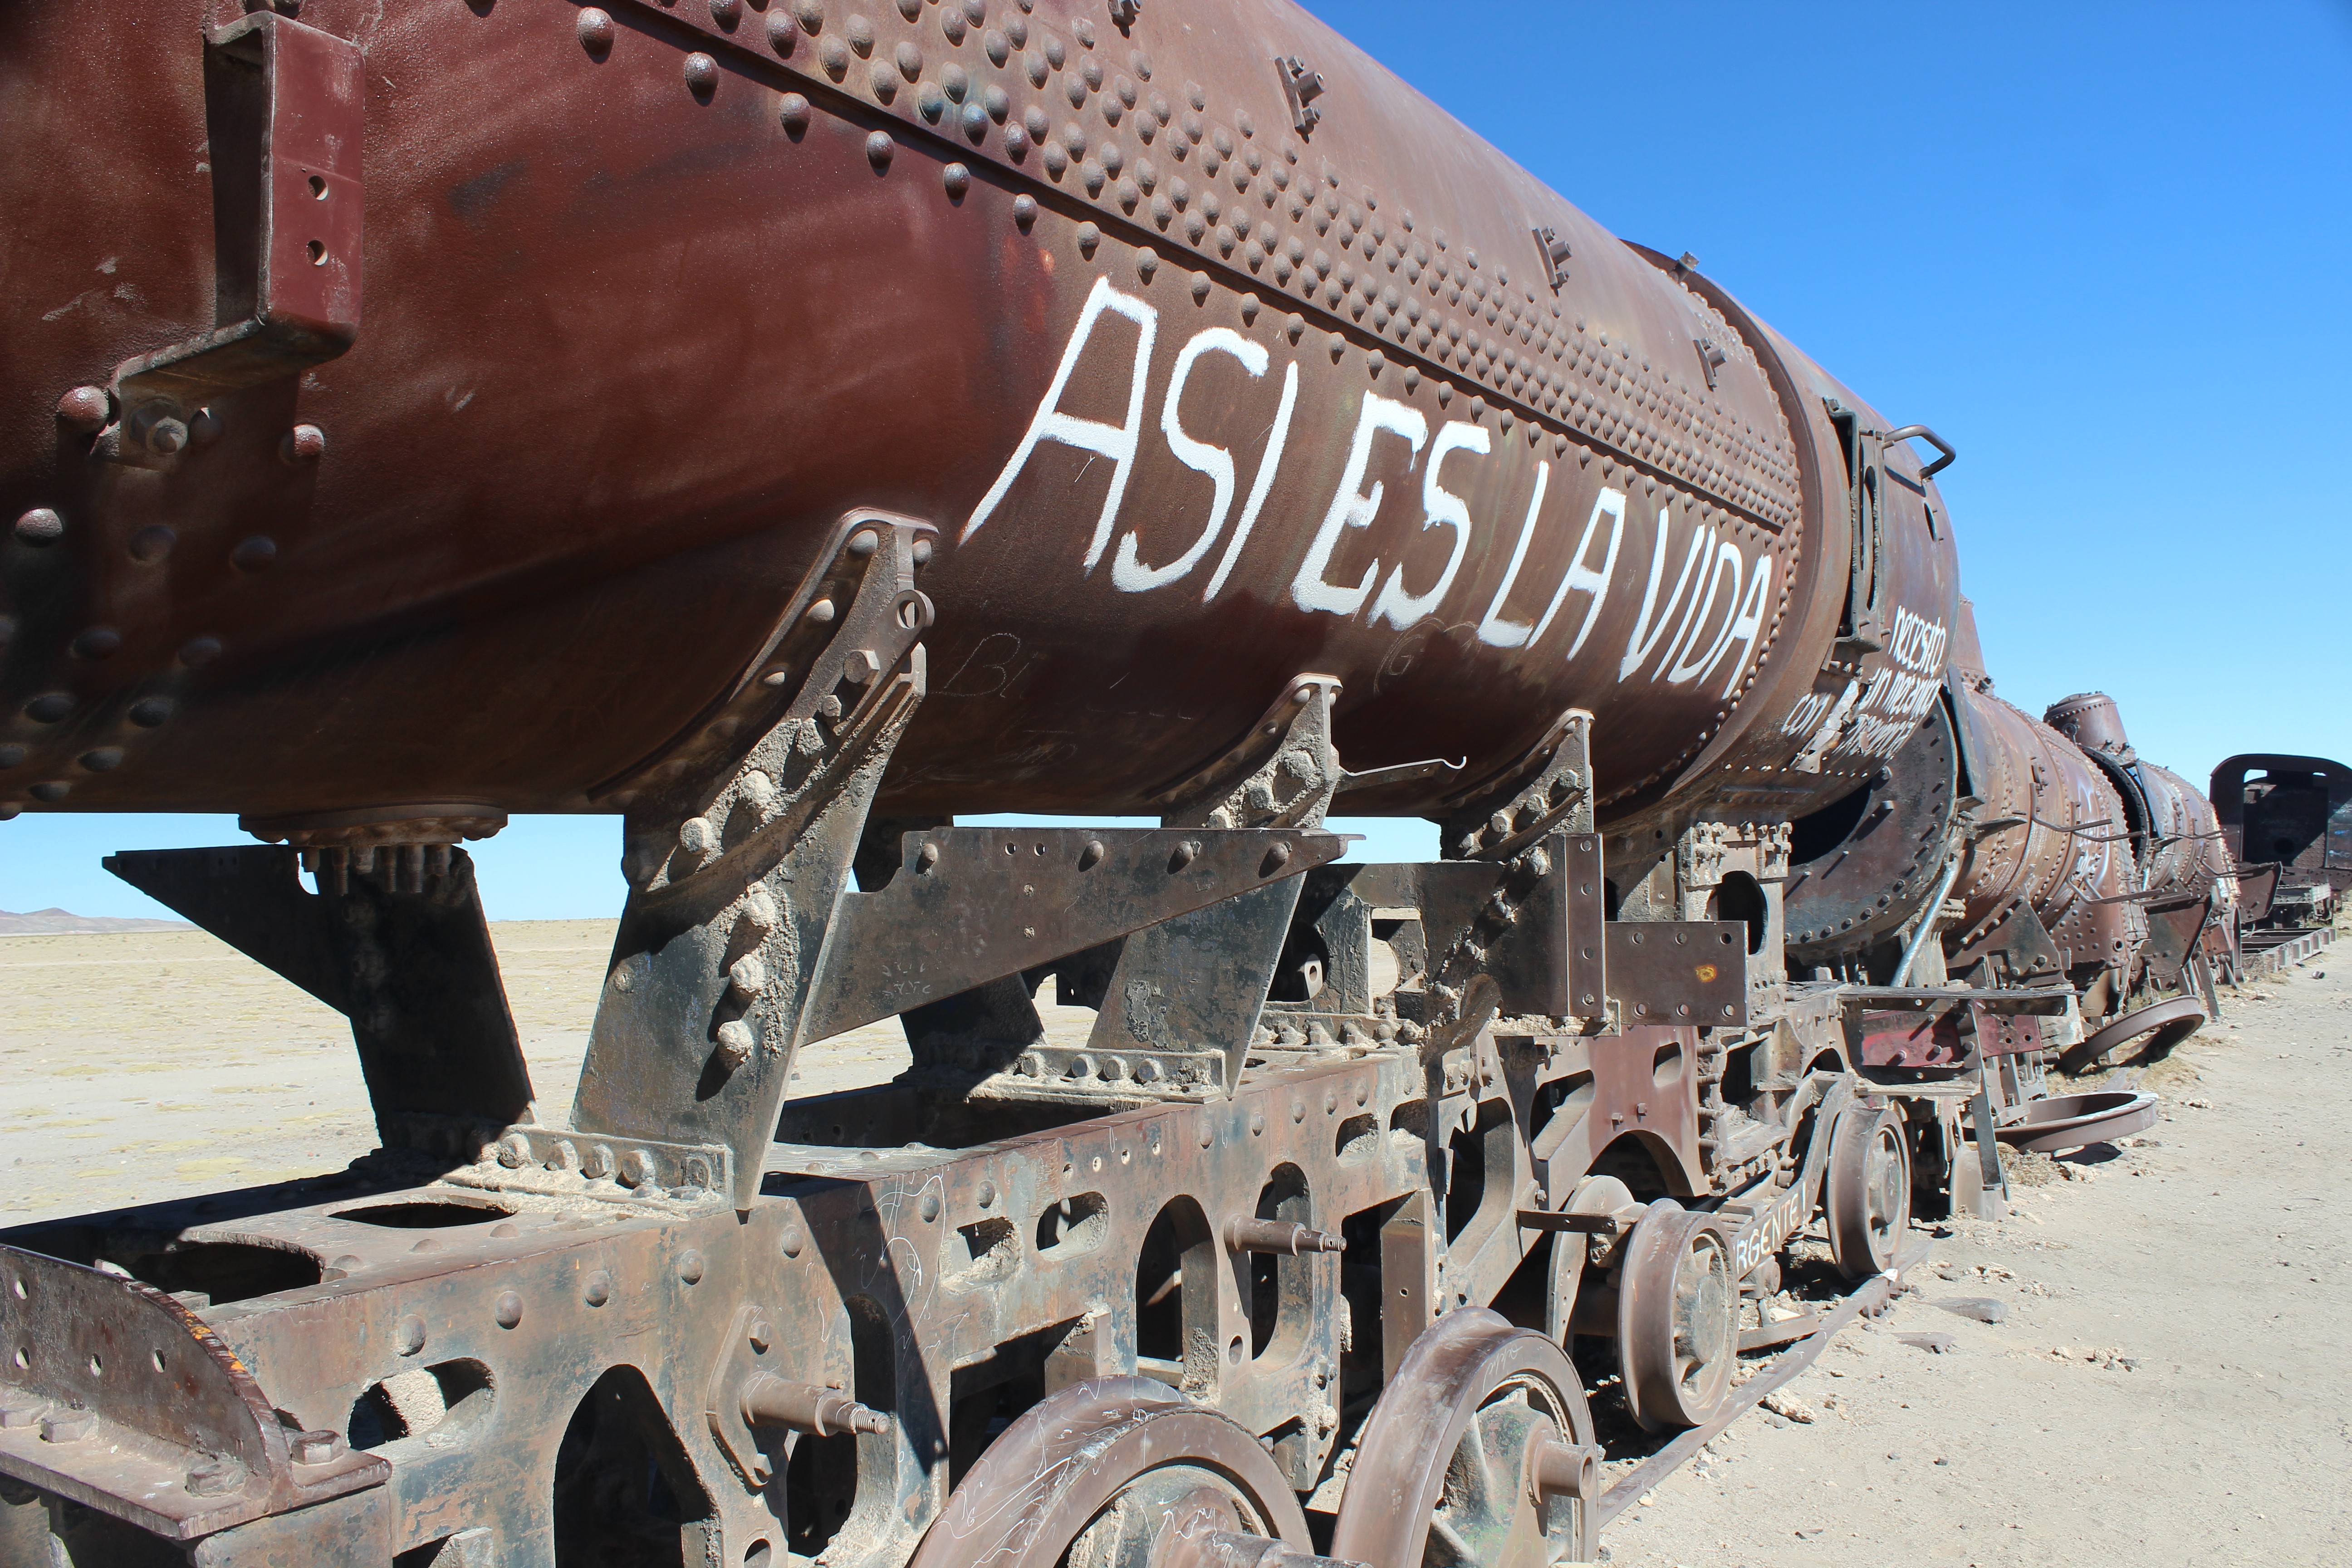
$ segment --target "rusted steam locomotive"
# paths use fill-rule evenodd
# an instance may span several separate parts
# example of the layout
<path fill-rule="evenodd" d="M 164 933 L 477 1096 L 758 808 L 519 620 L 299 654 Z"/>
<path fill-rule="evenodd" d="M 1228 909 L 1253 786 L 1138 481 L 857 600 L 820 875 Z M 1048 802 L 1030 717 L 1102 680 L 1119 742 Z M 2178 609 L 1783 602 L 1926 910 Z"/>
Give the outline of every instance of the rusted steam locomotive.
<path fill-rule="evenodd" d="M 2198 943 L 2231 886 L 2210 813 L 2089 700 L 2035 722 L 1990 694 L 1935 477 L 1954 454 L 1930 429 L 1885 418 L 1681 259 L 1622 245 L 1310 17 L 1276 0 L 486 0 L 388 7 L 358 0 L 66 2 L 0 15 L 10 242 L 0 416 L 0 808 L 236 810 L 263 846 L 115 856 L 114 870 L 350 1016 L 383 1147 L 318 1179 L 18 1229 L 0 1254 L 0 1555 L 87 1563 L 715 1564 L 1541 1563 L 1590 1557 L 1605 1508 L 1589 1381 L 1652 1430 L 1700 1427 L 1723 1409 L 1749 1297 L 1818 1212 L 1850 1278 L 1894 1268 L 1915 1210 L 1979 1210 L 1999 1184 L 1998 1131 L 2038 1112 L 2044 1060 L 2188 999 Z M 463 847 L 520 810 L 619 815 L 630 889 L 568 1125 L 539 1121 Z M 793 1099 L 795 1056 L 895 1016 L 910 1061 L 890 1082 Z M 1441 822 L 1438 862 L 1341 865 L 1333 806 Z M 958 812 L 1156 815 L 1150 831 L 958 827 Z M 1034 1001 L 1045 984 L 1097 1014 L 1086 1038 L 1048 1038 Z"/>

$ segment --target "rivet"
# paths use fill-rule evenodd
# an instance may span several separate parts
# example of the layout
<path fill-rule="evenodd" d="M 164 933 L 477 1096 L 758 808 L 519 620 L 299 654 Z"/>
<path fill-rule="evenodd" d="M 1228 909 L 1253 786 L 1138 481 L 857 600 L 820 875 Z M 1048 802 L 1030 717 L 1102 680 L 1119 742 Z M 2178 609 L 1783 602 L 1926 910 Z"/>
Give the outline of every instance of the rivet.
<path fill-rule="evenodd" d="M 82 385 L 68 390 L 59 400 L 56 407 L 57 417 L 69 426 L 86 434 L 94 434 L 107 423 L 111 415 L 111 399 L 105 389 L 95 385 Z"/>
<path fill-rule="evenodd" d="M 602 1269 L 590 1273 L 583 1285 L 583 1299 L 590 1307 L 600 1307 L 610 1300 L 614 1289 L 614 1282 L 609 1273 Z"/>
<path fill-rule="evenodd" d="M 68 716 L 73 710 L 74 700 L 70 695 L 63 692 L 50 692 L 36 697 L 27 703 L 24 710 L 25 715 L 38 723 L 55 723 Z"/>
<path fill-rule="evenodd" d="M 10 769 L 21 764 L 28 754 L 27 748 L 20 744 L 7 743 L 0 745 L 0 769 Z"/>
<path fill-rule="evenodd" d="M 511 1329 L 517 1326 L 522 1319 L 524 1310 L 522 1299 L 517 1292 L 509 1290 L 501 1293 L 494 1302 L 494 1319 L 502 1329 Z"/>
<path fill-rule="evenodd" d="M 314 461 L 322 457 L 327 440 L 321 428 L 314 424 L 301 424 L 295 426 L 281 439 L 279 450 L 281 459 L 290 464 Z"/>
<path fill-rule="evenodd" d="M 814 37 L 821 31 L 824 21 L 825 13 L 822 0 L 797 0 L 794 14 L 803 30 Z"/>
<path fill-rule="evenodd" d="M 63 535 L 64 521 L 56 510 L 47 508 L 34 508 L 19 515 L 14 525 L 16 537 L 21 542 L 36 547 L 47 547 Z"/>
<path fill-rule="evenodd" d="M 393 1342 L 396 1353 L 404 1357 L 415 1355 L 422 1350 L 426 1341 L 425 1324 L 421 1317 L 413 1312 L 401 1317 L 394 1326 Z"/>
<path fill-rule="evenodd" d="M 870 133 L 866 142 L 866 154 L 877 174 L 887 172 L 895 154 L 895 142 L 887 132 L 877 130 Z"/>
<path fill-rule="evenodd" d="M 120 765 L 124 754 L 121 748 L 99 748 L 83 754 L 79 760 L 82 766 L 89 772 L 108 772 Z"/>
<path fill-rule="evenodd" d="M 240 542 L 230 553 L 230 563 L 241 572 L 257 573 L 266 569 L 274 563 L 278 551 L 275 542 L 266 536 L 256 535 Z"/>
<path fill-rule="evenodd" d="M 176 542 L 176 531 L 166 525 L 153 524 L 140 530 L 131 536 L 126 548 L 131 559 L 141 563 L 154 563 L 166 558 Z"/>
<path fill-rule="evenodd" d="M 874 26 L 870 20 L 860 15 L 852 15 L 847 21 L 845 30 L 848 45 L 862 58 L 869 56 L 875 45 L 876 37 Z"/>
<path fill-rule="evenodd" d="M 1089 221 L 1080 224 L 1076 236 L 1077 243 L 1082 255 L 1089 258 L 1093 257 L 1100 242 L 1100 232 L 1097 226 Z"/>
<path fill-rule="evenodd" d="M 216 637 L 199 637 L 184 645 L 177 656 L 178 662 L 188 668 L 199 668 L 212 662 L 219 657 L 224 647 Z"/>
<path fill-rule="evenodd" d="M 936 1190 L 927 1190 L 923 1194 L 919 1205 L 919 1212 L 924 1222 L 935 1222 L 940 1215 L 941 1205 L 940 1197 Z"/>
<path fill-rule="evenodd" d="M 112 628 L 100 626 L 88 629 L 77 636 L 70 646 L 72 653 L 80 658 L 97 659 L 109 657 L 120 648 L 121 641 L 121 635 Z"/>
<path fill-rule="evenodd" d="M 601 58 L 610 49 L 615 37 L 615 26 L 613 17 L 606 12 L 597 7 L 586 7 L 579 14 L 576 26 L 578 40 L 590 56 Z"/>
<path fill-rule="evenodd" d="M 1136 266 L 1139 276 L 1145 282 L 1150 281 L 1157 269 L 1158 258 L 1154 253 L 1148 249 L 1140 249 L 1137 255 Z"/>
<path fill-rule="evenodd" d="M 685 1283 L 691 1285 L 697 1283 L 704 1277 L 706 1270 L 706 1261 L 703 1254 L 698 1250 L 689 1248 L 680 1255 L 677 1264 L 678 1278 Z"/>
<path fill-rule="evenodd" d="M 1033 196 L 1024 194 L 1015 197 L 1013 204 L 1013 216 L 1017 226 L 1025 233 L 1033 226 L 1037 213 L 1037 205 Z"/>
<path fill-rule="evenodd" d="M 943 183 L 947 193 L 951 200 L 961 200 L 969 189 L 971 182 L 971 173 L 968 167 L 961 163 L 950 163 L 943 171 Z"/>
<path fill-rule="evenodd" d="M 997 1190 L 992 1181 L 984 1179 L 979 1184 L 976 1194 L 977 1202 L 980 1208 L 986 1210 L 993 1206 L 997 1196 Z"/>
<path fill-rule="evenodd" d="M 782 96 L 780 106 L 780 120 L 787 133 L 796 139 L 805 132 L 811 118 L 811 105 L 805 97 L 796 92 L 788 92 Z"/>
<path fill-rule="evenodd" d="M 830 623 L 835 619 L 836 612 L 835 605 L 830 598 L 819 598 L 810 605 L 804 614 L 804 618 L 810 622 L 821 625 Z"/>
<path fill-rule="evenodd" d="M 30 786 L 29 793 L 37 799 L 45 803 L 53 804 L 61 801 L 70 794 L 71 784 L 66 781 L 46 781 Z"/>
<path fill-rule="evenodd" d="M 797 1258 L 807 1246 L 808 1237 L 806 1230 L 798 1219 L 787 1221 L 782 1230 L 780 1239 L 780 1249 L 786 1258 Z"/>
<path fill-rule="evenodd" d="M 909 82 L 916 80 L 921 73 L 924 60 L 920 51 L 912 42 L 902 42 L 894 52 L 895 62 L 901 75 Z"/>
<path fill-rule="evenodd" d="M 827 37 L 820 42 L 818 52 L 819 63 L 827 75 L 837 82 L 845 75 L 849 62 L 849 50 L 838 37 Z"/>

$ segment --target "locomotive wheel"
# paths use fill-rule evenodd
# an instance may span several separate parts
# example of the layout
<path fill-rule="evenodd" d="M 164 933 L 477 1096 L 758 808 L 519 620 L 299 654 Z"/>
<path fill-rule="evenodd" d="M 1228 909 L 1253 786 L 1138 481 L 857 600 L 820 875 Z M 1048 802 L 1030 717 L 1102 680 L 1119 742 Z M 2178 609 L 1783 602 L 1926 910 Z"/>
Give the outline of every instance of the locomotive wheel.
<path fill-rule="evenodd" d="M 1636 1421 L 1647 1430 L 1660 1431 L 1700 1426 L 1713 1415 L 1727 1392 L 1738 1345 L 1738 1290 L 1729 1241 L 1713 1215 L 1684 1211 L 1670 1199 L 1654 1202 L 1627 1239 L 1618 1296 L 1618 1352 L 1626 1402 Z"/>
<path fill-rule="evenodd" d="M 1163 1383 L 1137 1376 L 1114 1376 L 1075 1384 L 1034 1405 L 992 1442 L 962 1480 L 915 1552 L 910 1568 L 961 1568 L 983 1561 L 994 1568 L 1205 1568 L 1245 1563 L 1265 1568 L 1315 1562 L 1303 1513 L 1283 1474 L 1254 1435 L 1223 1415 L 1188 1400 Z"/>
<path fill-rule="evenodd" d="M 1486 1308 L 1451 1311 L 1416 1339 L 1362 1428 L 1333 1534 L 1332 1557 L 1388 1568 L 1536 1568 L 1589 1559 L 1597 1539 L 1598 1449 L 1580 1376 L 1558 1343 Z"/>
<path fill-rule="evenodd" d="M 2119 1049 L 2143 1037 L 2149 1037 L 2143 1051 L 2150 1057 L 2161 1055 L 2200 1029 L 2209 1017 L 2204 1004 L 2194 996 L 2184 996 L 2147 1006 L 2116 1019 L 2065 1053 L 2059 1062 L 2060 1070 L 2074 1076 L 2096 1069 Z"/>
<path fill-rule="evenodd" d="M 1902 1234 L 1909 1223 L 1911 1180 L 1909 1148 L 1904 1119 L 1897 1110 L 1851 1107 L 1841 1113 L 1832 1130 L 1823 1202 L 1833 1260 L 1847 1279 L 1859 1281 L 1891 1268 Z"/>
<path fill-rule="evenodd" d="M 1550 1287 L 1547 1312 L 1547 1331 L 1565 1349 L 1570 1345 L 1573 1321 L 1590 1250 L 1589 1238 L 1574 1232 L 1554 1236 L 1550 1261 Z M 1622 1181 L 1608 1176 L 1583 1177 L 1559 1212 L 1579 1215 L 1613 1215 L 1636 1204 L 1632 1193 Z"/>

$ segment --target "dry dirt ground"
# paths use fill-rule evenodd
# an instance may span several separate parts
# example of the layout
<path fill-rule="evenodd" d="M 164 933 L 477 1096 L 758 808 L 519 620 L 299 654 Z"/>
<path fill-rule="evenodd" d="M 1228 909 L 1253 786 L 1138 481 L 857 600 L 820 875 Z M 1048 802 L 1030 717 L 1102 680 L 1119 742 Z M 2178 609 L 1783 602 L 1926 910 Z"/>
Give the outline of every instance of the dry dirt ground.
<path fill-rule="evenodd" d="M 1610 1560 L 1641 1568 L 1840 1568 L 1848 1564 L 2352 1564 L 2352 1343 L 2342 1304 L 2352 1281 L 2352 1243 L 2325 1216 L 2352 1163 L 2352 945 L 2342 939 L 2303 969 L 2225 997 L 2225 1017 L 2140 1078 L 2167 1097 L 2166 1120 L 2127 1147 L 2020 1164 L 2014 1218 L 1948 1226 L 1929 1266 L 1884 1320 L 1850 1330 L 1786 1391 L 1793 1415 L 1752 1412 L 1610 1529 Z M 199 931 L 0 938 L 0 1160 L 8 1223 L 318 1173 L 371 1148 L 366 1102 L 341 1016 Z M 546 1121 L 566 1111 L 612 923 L 506 922 L 491 928 Z M 796 1093 L 887 1079 L 905 1058 L 895 1024 L 873 1026 L 814 1050 Z M 1985 1325 L 1936 1305 L 1969 1297 L 2001 1301 L 2006 1321 Z M 1056 1029 L 1082 1027 L 1090 1014 L 1050 1008 Z M 1902 1342 L 1927 1333 L 1950 1337 L 1941 1353 Z"/>

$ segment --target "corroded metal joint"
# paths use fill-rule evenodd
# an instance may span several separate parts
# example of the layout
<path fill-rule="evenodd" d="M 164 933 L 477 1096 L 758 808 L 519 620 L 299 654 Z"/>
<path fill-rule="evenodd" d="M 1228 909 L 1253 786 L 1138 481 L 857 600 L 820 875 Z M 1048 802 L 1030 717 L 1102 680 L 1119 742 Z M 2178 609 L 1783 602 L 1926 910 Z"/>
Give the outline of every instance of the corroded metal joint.
<path fill-rule="evenodd" d="M 786 1380 L 761 1371 L 751 1375 L 743 1384 L 740 1398 L 741 1417 L 748 1426 L 780 1426 L 822 1436 L 848 1432 L 879 1435 L 888 1430 L 888 1416 L 856 1402 L 839 1391 Z"/>
<path fill-rule="evenodd" d="M 1225 1241 L 1232 1250 L 1285 1256 L 1298 1256 L 1310 1253 L 1343 1251 L 1347 1243 L 1337 1234 L 1321 1232 L 1297 1223 L 1236 1216 L 1226 1222 Z"/>
<path fill-rule="evenodd" d="M 1599 1446 L 1576 1444 L 1555 1437 L 1545 1437 L 1529 1444 L 1528 1471 L 1531 1488 L 1540 1495 L 1574 1497 L 1590 1502 L 1601 1494 L 1600 1463 L 1603 1451 Z"/>

